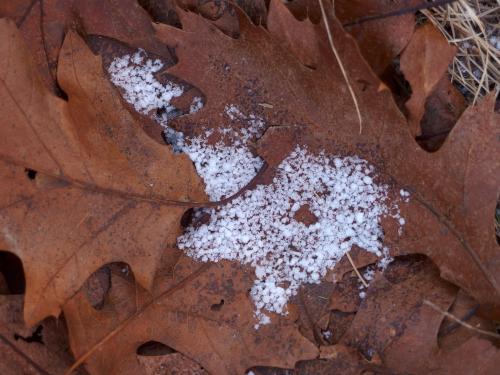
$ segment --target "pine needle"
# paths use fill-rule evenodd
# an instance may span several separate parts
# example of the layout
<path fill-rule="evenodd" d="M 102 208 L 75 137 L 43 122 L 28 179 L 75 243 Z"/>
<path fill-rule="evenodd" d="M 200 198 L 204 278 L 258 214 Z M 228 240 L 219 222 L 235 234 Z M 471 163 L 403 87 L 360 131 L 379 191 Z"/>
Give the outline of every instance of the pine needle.
<path fill-rule="evenodd" d="M 452 80 L 458 84 L 464 94 L 468 94 L 472 103 L 475 104 L 479 98 L 500 87 L 500 53 L 494 44 L 493 40 L 500 38 L 498 27 L 500 8 L 499 2 L 492 0 L 460 0 L 444 7 L 421 10 L 424 15 L 439 29 L 449 42 L 457 47 L 457 54 L 449 70 Z"/>

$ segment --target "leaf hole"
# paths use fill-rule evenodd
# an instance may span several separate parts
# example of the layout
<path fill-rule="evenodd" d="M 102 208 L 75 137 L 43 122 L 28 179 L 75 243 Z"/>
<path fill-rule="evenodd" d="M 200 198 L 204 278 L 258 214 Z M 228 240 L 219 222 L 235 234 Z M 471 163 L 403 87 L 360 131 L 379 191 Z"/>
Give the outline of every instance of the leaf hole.
<path fill-rule="evenodd" d="M 318 220 L 318 218 L 312 213 L 308 204 L 306 204 L 301 206 L 294 216 L 294 219 L 308 226 L 315 224 Z"/>
<path fill-rule="evenodd" d="M 396 103 L 401 112 L 407 117 L 408 113 L 407 109 L 405 105 L 406 101 L 411 97 L 412 93 L 411 85 L 409 83 L 406 79 L 400 68 L 400 61 L 399 57 L 394 59 L 390 65 L 384 71 L 381 76 L 382 81 L 390 88 Z"/>
<path fill-rule="evenodd" d="M 59 83 L 59 82 L 56 81 L 55 84 L 55 92 L 58 97 L 67 102 L 69 101 L 69 99 L 68 95 L 62 88 Z"/>
<path fill-rule="evenodd" d="M 182 30 L 182 25 L 180 21 L 177 13 L 174 7 L 165 6 L 164 2 L 152 0 L 139 0 L 138 2 L 141 7 L 146 11 L 154 22 L 158 23 L 162 23 L 176 27 Z"/>
<path fill-rule="evenodd" d="M 31 180 L 34 180 L 36 177 L 38 172 L 35 170 L 29 168 L 25 168 L 25 172 L 27 177 Z"/>
<path fill-rule="evenodd" d="M 111 287 L 111 269 L 107 266 L 103 266 L 93 273 L 85 282 L 83 289 L 86 297 L 88 301 L 93 308 L 97 310 L 101 310 L 105 303 L 105 299 Z"/>
<path fill-rule="evenodd" d="M 358 79 L 357 81 L 359 84 L 361 88 L 361 91 L 364 92 L 367 90 L 370 85 L 371 84 L 367 81 L 362 79 Z"/>
<path fill-rule="evenodd" d="M 177 351 L 172 348 L 162 343 L 157 341 L 152 340 L 144 343 L 139 346 L 136 350 L 136 354 L 142 356 L 160 356 L 174 353 Z"/>
<path fill-rule="evenodd" d="M 12 253 L 7 251 L 0 251 L 0 294 L 25 294 L 25 277 L 22 263 L 19 257 Z"/>
<path fill-rule="evenodd" d="M 220 311 L 223 306 L 225 301 L 223 300 L 225 299 L 221 299 L 219 303 L 217 304 L 212 304 L 210 308 L 213 311 Z"/>
<path fill-rule="evenodd" d="M 42 325 L 38 325 L 31 335 L 25 337 L 18 334 L 14 334 L 14 338 L 16 341 L 19 340 L 25 341 L 27 343 L 38 343 L 44 345 L 45 345 L 43 338 L 42 331 L 43 333 L 43 327 Z"/>
<path fill-rule="evenodd" d="M 497 244 L 500 245 L 500 198 L 497 202 L 497 205 L 495 211 L 495 229 Z"/>
<path fill-rule="evenodd" d="M 182 216 L 181 219 L 181 226 L 184 228 L 186 228 L 190 226 L 193 220 L 194 209 L 193 208 L 189 208 L 191 209 L 186 210 Z"/>

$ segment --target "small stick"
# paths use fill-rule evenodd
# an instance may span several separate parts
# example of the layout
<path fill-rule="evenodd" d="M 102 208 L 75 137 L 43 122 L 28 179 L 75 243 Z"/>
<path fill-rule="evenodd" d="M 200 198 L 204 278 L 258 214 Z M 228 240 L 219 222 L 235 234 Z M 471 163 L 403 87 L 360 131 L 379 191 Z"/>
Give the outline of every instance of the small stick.
<path fill-rule="evenodd" d="M 416 6 L 410 7 L 405 8 L 394 11 L 379 14 L 375 15 L 362 17 L 350 22 L 343 24 L 343 27 L 347 27 L 357 25 L 363 23 L 377 20 L 402 15 L 415 12 L 421 10 L 438 7 L 456 2 L 458 0 L 439 0 L 429 3 L 424 3 Z"/>
<path fill-rule="evenodd" d="M 323 4 L 322 0 L 318 0 L 321 10 L 322 16 L 324 21 L 329 42 L 331 48 L 340 67 L 342 74 L 347 85 L 354 103 L 359 120 L 359 134 L 363 133 L 362 132 L 362 119 L 361 114 L 356 96 L 350 82 L 339 55 L 333 41 L 332 35 L 330 29 L 328 20 Z"/>
<path fill-rule="evenodd" d="M 479 329 L 469 324 L 449 313 L 445 311 L 444 311 L 435 304 L 432 302 L 424 299 L 423 303 L 429 306 L 438 312 L 439 312 L 450 319 L 463 326 L 480 334 L 486 335 L 497 339 L 500 339 L 500 335 L 495 333 Z"/>
<path fill-rule="evenodd" d="M 366 288 L 369 286 L 367 282 L 364 279 L 358 270 L 355 264 L 348 251 L 346 254 L 347 257 L 353 269 L 361 282 L 364 286 Z"/>

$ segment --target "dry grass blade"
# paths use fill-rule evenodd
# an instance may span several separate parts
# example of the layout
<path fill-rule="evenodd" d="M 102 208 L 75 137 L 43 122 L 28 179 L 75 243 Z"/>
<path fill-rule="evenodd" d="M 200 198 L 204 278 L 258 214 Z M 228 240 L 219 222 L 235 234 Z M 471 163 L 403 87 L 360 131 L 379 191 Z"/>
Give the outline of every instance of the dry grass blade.
<path fill-rule="evenodd" d="M 349 253 L 348 251 L 346 254 L 347 258 L 360 281 L 366 289 L 369 285 L 368 284 L 362 276 L 356 266 L 352 258 Z"/>
<path fill-rule="evenodd" d="M 452 78 L 461 88 L 463 93 L 475 104 L 479 98 L 500 87 L 500 52 L 498 47 L 500 43 L 500 2 L 496 0 L 460 0 L 446 6 L 420 10 L 443 34 L 449 41 L 457 47 L 458 51 L 453 63 L 449 69 Z"/>
<path fill-rule="evenodd" d="M 330 29 L 328 20 L 322 0 L 318 0 L 321 10 L 322 16 L 325 26 L 330 46 L 339 65 L 343 76 L 345 80 L 354 103 L 358 117 L 359 121 L 359 134 L 363 133 L 362 132 L 362 118 L 357 98 L 351 85 L 346 71 L 343 65 L 337 50 L 334 44 L 332 34 Z"/>

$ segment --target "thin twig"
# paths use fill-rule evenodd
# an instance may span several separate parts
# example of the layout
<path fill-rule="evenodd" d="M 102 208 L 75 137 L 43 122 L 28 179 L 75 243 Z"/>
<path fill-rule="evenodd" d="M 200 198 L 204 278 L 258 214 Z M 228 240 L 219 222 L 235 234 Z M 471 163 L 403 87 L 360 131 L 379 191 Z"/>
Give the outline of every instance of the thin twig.
<path fill-rule="evenodd" d="M 362 23 L 373 21 L 386 18 L 398 16 L 410 13 L 414 13 L 420 10 L 432 8 L 449 4 L 450 4 L 459 0 L 440 0 L 429 3 L 425 2 L 419 5 L 411 7 L 406 7 L 402 9 L 370 16 L 362 17 L 350 22 L 343 24 L 344 27 L 347 27 L 361 24 Z"/>
<path fill-rule="evenodd" d="M 348 251 L 346 254 L 346 255 L 352 267 L 362 284 L 367 288 L 369 285 L 364 279 L 358 270 L 354 262 L 349 253 Z"/>
<path fill-rule="evenodd" d="M 468 329 L 472 330 L 480 334 L 486 335 L 497 339 L 500 339 L 500 335 L 493 332 L 482 330 L 475 327 L 469 324 L 449 313 L 445 311 L 444 311 L 435 304 L 433 302 L 426 300 L 423 301 L 424 304 L 429 306 L 438 312 L 439 312 L 448 318 L 463 326 Z"/>
<path fill-rule="evenodd" d="M 446 327 L 441 331 L 439 333 L 439 337 L 443 337 L 449 334 L 458 327 L 461 325 L 457 322 L 453 322 Z M 479 305 L 475 305 L 464 314 L 460 319 L 461 321 L 466 322 L 475 315 L 479 307 Z"/>
<path fill-rule="evenodd" d="M 342 74 L 350 92 L 352 98 L 354 102 L 356 110 L 359 120 L 359 133 L 362 134 L 362 118 L 357 99 L 353 89 L 350 83 L 346 70 L 345 70 L 339 55 L 333 41 L 332 35 L 330 29 L 328 20 L 323 4 L 322 0 L 318 0 L 321 10 L 322 16 L 324 21 L 327 34 L 330 46 L 340 67 Z"/>

